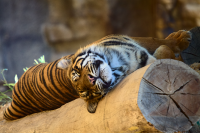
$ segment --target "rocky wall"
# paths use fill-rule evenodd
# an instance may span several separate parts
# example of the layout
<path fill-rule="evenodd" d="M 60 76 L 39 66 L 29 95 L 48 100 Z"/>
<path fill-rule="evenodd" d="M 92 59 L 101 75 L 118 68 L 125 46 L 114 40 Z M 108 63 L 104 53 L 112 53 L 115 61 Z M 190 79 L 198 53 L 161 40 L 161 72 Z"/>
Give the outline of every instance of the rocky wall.
<path fill-rule="evenodd" d="M 79 48 L 110 34 L 123 34 L 136 37 L 151 37 L 164 38 L 172 32 L 182 29 L 188 30 L 196 26 L 200 26 L 200 17 L 199 13 L 200 7 L 200 0 L 131 0 L 101 0 L 103 1 L 90 0 L 22 0 L 14 1 L 10 0 L 0 0 L 0 70 L 6 67 L 9 71 L 5 72 L 6 79 L 10 82 L 14 82 L 14 77 L 17 73 L 19 78 L 22 75 L 24 67 L 29 67 L 33 65 L 33 60 L 38 59 L 41 55 L 45 55 L 46 61 L 49 62 L 68 54 L 74 53 Z"/>

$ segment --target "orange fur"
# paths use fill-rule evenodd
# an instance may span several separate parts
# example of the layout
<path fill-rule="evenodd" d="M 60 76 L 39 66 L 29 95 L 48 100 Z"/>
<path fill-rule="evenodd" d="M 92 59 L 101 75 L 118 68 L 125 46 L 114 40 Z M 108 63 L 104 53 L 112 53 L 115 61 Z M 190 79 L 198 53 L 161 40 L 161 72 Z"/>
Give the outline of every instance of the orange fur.
<path fill-rule="evenodd" d="M 13 99 L 10 106 L 4 111 L 4 119 L 9 120 L 14 120 L 25 116 L 28 115 L 46 110 L 50 110 L 58 108 L 64 104 L 73 100 L 79 97 L 75 90 L 74 89 L 70 81 L 67 77 L 67 71 L 62 69 L 59 69 L 56 67 L 58 60 L 47 64 L 48 63 L 40 64 L 39 64 L 30 68 L 24 73 L 16 84 L 15 84 L 12 97 Z M 64 58 L 69 58 L 69 56 L 65 56 Z"/>

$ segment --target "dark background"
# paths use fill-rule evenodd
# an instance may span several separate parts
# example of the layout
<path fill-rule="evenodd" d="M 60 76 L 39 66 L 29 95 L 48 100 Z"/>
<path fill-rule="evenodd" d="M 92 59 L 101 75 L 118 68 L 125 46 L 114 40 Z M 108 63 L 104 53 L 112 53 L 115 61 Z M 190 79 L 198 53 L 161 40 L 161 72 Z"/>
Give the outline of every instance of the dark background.
<path fill-rule="evenodd" d="M 35 58 L 37 59 L 44 54 L 47 62 L 53 61 L 61 57 L 75 52 L 79 48 L 103 37 L 109 34 L 123 34 L 135 37 L 149 37 L 164 38 L 172 32 L 182 29 L 188 30 L 192 28 L 200 25 L 200 0 L 102 0 L 98 1 L 94 0 L 0 0 L 0 71 L 4 68 L 9 69 L 4 74 L 8 82 L 14 82 L 14 77 L 16 73 L 20 77 L 23 73 L 23 68 L 32 66 Z M 0 74 L 0 80 L 3 81 L 2 77 Z"/>

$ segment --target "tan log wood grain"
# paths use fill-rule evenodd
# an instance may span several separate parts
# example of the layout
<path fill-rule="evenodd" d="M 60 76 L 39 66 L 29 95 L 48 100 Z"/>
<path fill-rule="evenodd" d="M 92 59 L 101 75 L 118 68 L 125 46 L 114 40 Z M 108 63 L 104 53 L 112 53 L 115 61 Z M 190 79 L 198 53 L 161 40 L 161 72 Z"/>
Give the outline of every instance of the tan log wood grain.
<path fill-rule="evenodd" d="M 18 120 L 10 121 L 2 120 L 2 116 L 0 116 L 0 132 L 3 133 L 91 133 L 141 133 L 145 132 L 150 133 L 159 133 L 162 131 L 188 131 L 199 119 L 199 112 L 200 99 L 198 98 L 200 94 L 199 90 L 200 86 L 200 79 L 198 73 L 183 63 L 178 61 L 167 59 L 169 60 L 159 60 L 152 64 L 142 68 L 129 75 L 121 82 L 100 101 L 96 112 L 92 114 L 87 111 L 85 102 L 81 99 L 77 99 L 55 110 L 42 112 L 30 115 Z"/>

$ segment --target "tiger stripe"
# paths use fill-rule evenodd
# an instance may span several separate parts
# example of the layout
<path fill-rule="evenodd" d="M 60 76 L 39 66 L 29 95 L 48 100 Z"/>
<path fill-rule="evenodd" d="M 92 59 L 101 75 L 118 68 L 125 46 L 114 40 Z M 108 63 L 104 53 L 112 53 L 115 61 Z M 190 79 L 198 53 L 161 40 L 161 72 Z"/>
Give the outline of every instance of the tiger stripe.
<path fill-rule="evenodd" d="M 67 70 L 59 69 L 58 69 L 56 65 L 60 61 L 58 60 L 55 61 L 48 64 L 47 63 L 39 64 L 35 66 L 31 67 L 23 74 L 19 80 L 15 85 L 13 90 L 12 101 L 8 108 L 4 111 L 4 119 L 9 120 L 13 120 L 18 119 L 30 114 L 39 112 L 47 110 L 50 110 L 58 108 L 64 104 L 73 100 L 77 98 L 79 98 L 79 96 L 76 91 L 73 87 L 70 80 L 67 77 Z M 65 56 L 64 59 L 68 59 L 72 56 Z"/>

